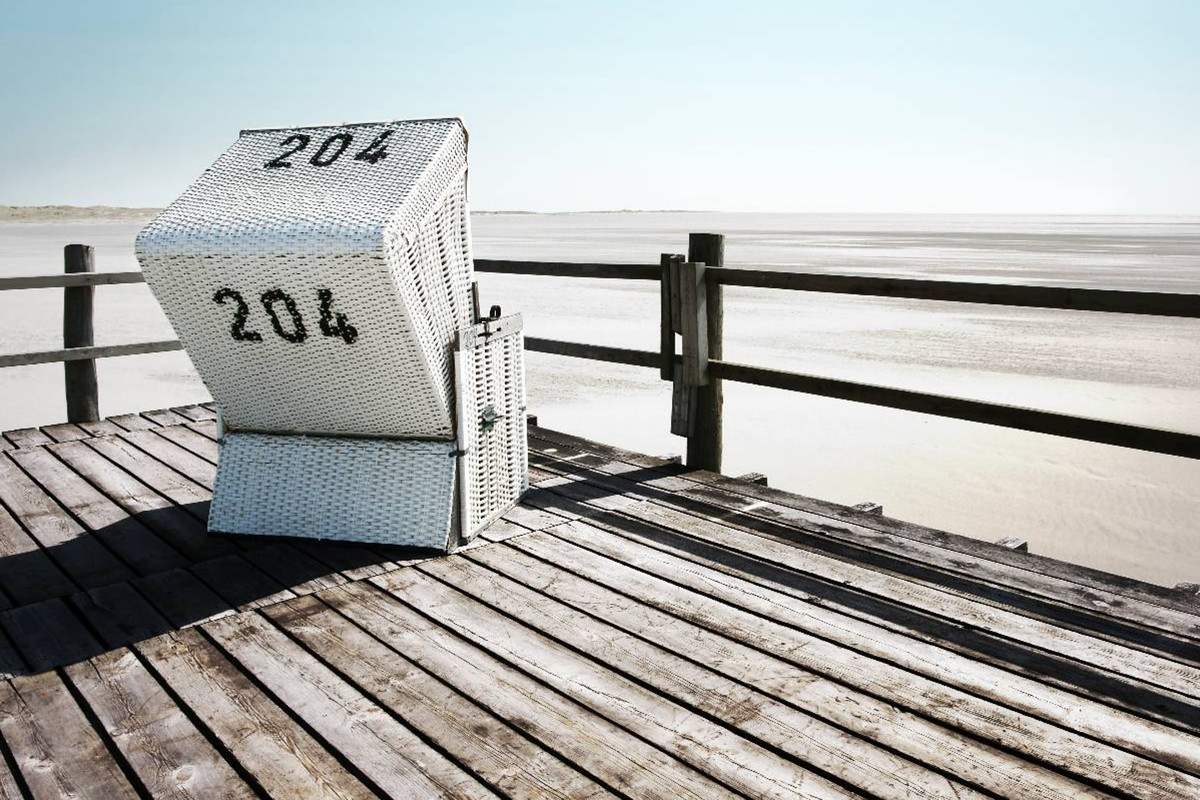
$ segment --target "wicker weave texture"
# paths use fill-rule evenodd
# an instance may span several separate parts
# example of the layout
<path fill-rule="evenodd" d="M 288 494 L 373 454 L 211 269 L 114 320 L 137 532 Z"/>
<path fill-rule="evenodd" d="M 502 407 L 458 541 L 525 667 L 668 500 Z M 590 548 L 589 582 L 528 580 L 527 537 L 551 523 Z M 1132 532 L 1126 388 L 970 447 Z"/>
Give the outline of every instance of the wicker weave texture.
<path fill-rule="evenodd" d="M 456 474 L 453 444 L 449 442 L 227 433 L 220 441 L 219 468 L 208 522 L 209 531 L 241 534 L 280 535 L 442 549 L 450 545 Z"/>
<path fill-rule="evenodd" d="M 454 437 L 450 352 L 455 332 L 471 326 L 471 255 L 466 189 L 466 135 L 457 119 L 246 132 L 181 197 L 149 224 L 138 237 L 137 253 L 148 282 L 232 430 L 450 439 Z M 337 160 L 317 167 L 320 144 L 353 140 Z M 353 156 L 384 133 L 386 155 L 370 164 Z M 298 141 L 305 136 L 312 144 L 288 158 L 286 167 L 266 167 Z M 245 306 L 240 338 L 235 336 L 240 302 Z"/>
<path fill-rule="evenodd" d="M 514 505 L 528 488 L 527 432 L 523 337 L 520 331 L 521 320 L 518 314 L 500 322 L 514 331 L 505 335 L 490 335 L 487 329 L 493 325 L 482 325 L 483 335 L 476 334 L 468 343 L 472 352 L 470 397 L 475 427 L 472 444 L 466 460 L 470 494 L 468 530 L 473 534 L 489 524 Z"/>

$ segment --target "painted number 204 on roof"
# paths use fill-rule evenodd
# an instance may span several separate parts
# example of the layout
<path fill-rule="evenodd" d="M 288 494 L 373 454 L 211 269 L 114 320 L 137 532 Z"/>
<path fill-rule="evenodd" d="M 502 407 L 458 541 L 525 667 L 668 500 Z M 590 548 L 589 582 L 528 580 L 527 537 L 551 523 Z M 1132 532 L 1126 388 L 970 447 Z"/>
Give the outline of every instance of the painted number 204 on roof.
<path fill-rule="evenodd" d="M 317 167 L 327 167 L 338 161 L 355 144 L 352 134 L 345 132 L 330 135 L 321 143 L 307 160 L 308 164 Z M 297 133 L 287 137 L 278 144 L 283 151 L 279 155 L 265 163 L 263 167 L 273 169 L 299 166 L 303 158 L 300 154 L 307 150 L 312 142 L 312 138 L 308 134 Z M 387 157 L 386 143 L 394 130 L 388 129 L 379 134 L 368 144 L 352 156 L 352 160 L 374 164 Z M 291 159 L 300 156 L 296 162 Z"/>

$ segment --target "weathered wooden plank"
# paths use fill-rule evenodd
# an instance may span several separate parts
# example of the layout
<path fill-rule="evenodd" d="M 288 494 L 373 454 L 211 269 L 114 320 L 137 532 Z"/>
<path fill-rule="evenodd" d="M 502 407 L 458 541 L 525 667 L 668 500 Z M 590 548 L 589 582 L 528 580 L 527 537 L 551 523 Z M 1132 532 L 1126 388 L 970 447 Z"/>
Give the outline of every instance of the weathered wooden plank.
<path fill-rule="evenodd" d="M 539 481 L 556 477 L 553 473 L 545 471 L 538 467 L 530 465 L 527 474 L 531 486 L 536 486 Z"/>
<path fill-rule="evenodd" d="M 854 587 L 834 584 L 725 549 L 718 544 L 685 536 L 613 513 L 595 510 L 587 520 L 589 524 L 660 550 L 792 595 L 792 605 L 819 603 L 845 615 L 960 654 L 973 661 L 979 661 L 1076 694 L 1082 693 L 1103 703 L 1115 705 L 1135 715 L 1200 732 L 1200 705 L 1191 699 L 1117 676 L 1059 655 L 1030 648 L 982 630 L 969 628 L 921 610 L 907 608 L 856 591 Z M 536 501 L 556 513 L 570 513 L 587 507 L 560 495 L 547 494 Z"/>
<path fill-rule="evenodd" d="M 170 426 L 156 429 L 153 433 L 175 444 L 190 454 L 215 466 L 217 461 L 218 449 L 217 443 L 213 439 L 206 436 L 189 426 Z"/>
<path fill-rule="evenodd" d="M 332 541 L 314 541 L 294 540 L 294 546 L 326 566 L 330 569 L 339 572 L 350 581 L 364 580 L 368 578 L 397 568 L 412 559 L 397 561 L 389 557 L 393 553 L 404 554 L 408 552 L 403 548 L 370 547 Z"/>
<path fill-rule="evenodd" d="M 642 641 L 462 558 L 440 560 L 420 567 L 464 592 L 519 619 L 524 624 L 566 644 L 724 722 L 743 735 L 754 737 L 877 798 L 983 797 L 967 787 L 847 733 L 811 715 L 791 707 L 652 644 Z M 798 770 L 794 778 L 799 783 L 784 794 L 812 797 L 845 797 L 847 791 L 815 774 Z M 539 583 L 548 568 L 533 559 L 505 548 L 491 548 L 489 553 L 479 553 L 481 563 L 499 563 L 532 571 L 531 580 Z M 772 670 L 772 661 L 756 653 L 753 668 L 744 674 L 753 680 Z M 565 582 L 568 591 L 577 590 L 570 573 L 556 572 L 550 582 Z M 689 652 L 690 658 L 707 664 L 713 654 L 708 648 Z M 621 692 L 621 701 L 637 704 L 636 693 Z M 523 661 L 531 652 L 518 638 L 511 645 L 520 647 Z M 671 619 L 665 615 L 658 621 L 667 629 L 673 628 Z M 802 683 L 812 677 L 792 670 Z M 670 641 L 672 631 L 662 630 L 663 637 Z M 578 679 L 588 681 L 586 669 Z M 603 691 L 602 684 L 594 686 L 594 691 Z"/>
<path fill-rule="evenodd" d="M 1075 694 L 937 646 L 916 640 L 840 612 L 838 604 L 799 593 L 785 593 L 784 577 L 771 582 L 780 592 L 745 579 L 739 566 L 748 558 L 721 563 L 694 553 L 687 560 L 665 552 L 626 551 L 619 542 L 599 538 L 591 541 L 594 550 L 686 587 L 753 612 L 772 609 L 771 618 L 849 648 L 1020 711 L 1183 770 L 1200 774 L 1200 750 L 1195 749 L 1196 737 Z M 599 616 L 608 616 L 598 602 L 620 603 L 607 592 L 586 584 L 579 585 L 569 577 L 547 587 L 542 579 L 531 585 L 577 607 L 583 597 L 599 597 L 580 607 Z M 471 557 L 519 580 L 530 582 L 517 570 L 527 569 L 531 578 L 546 568 L 527 564 L 528 559 L 502 550 L 476 554 Z M 648 624 L 639 623 L 634 633 L 649 629 Z"/>
<path fill-rule="evenodd" d="M 716 548 L 677 547 L 685 538 L 665 531 L 611 531 L 621 537 L 658 550 L 650 554 L 637 549 L 630 555 L 614 542 L 604 539 L 591 540 L 592 549 L 698 591 L 754 612 L 773 608 L 772 619 L 801 629 L 828 640 L 1045 720 L 1200 775 L 1200 750 L 1189 752 L 1195 737 L 1140 717 L 1153 701 L 1153 695 L 1143 696 L 1134 713 L 1113 708 L 1103 693 L 1087 691 L 1087 686 L 1071 682 L 1053 684 L 1042 671 L 1022 673 L 995 666 L 970 649 L 964 653 L 951 649 L 953 634 L 916 639 L 900 628 L 882 624 L 884 620 L 861 614 L 861 609 L 830 594 L 811 593 L 779 567 Z M 1200 735 L 1200 704 L 1193 704 L 1191 712 L 1196 733 Z"/>
<path fill-rule="evenodd" d="M 121 272 L 99 272 L 5 277 L 0 279 L 0 291 L 20 289 L 59 288 L 135 283 L 144 283 L 144 274 L 139 271 L 123 271 Z"/>
<path fill-rule="evenodd" d="M 688 386 L 702 386 L 708 384 L 708 370 L 709 350 L 707 316 L 707 295 L 704 278 L 705 264 L 690 261 L 679 265 L 680 291 L 680 309 L 682 329 L 682 367 L 683 383 Z"/>
<path fill-rule="evenodd" d="M 40 430 L 55 442 L 71 441 L 88 438 L 92 435 L 78 425 L 71 423 L 64 423 L 60 424 L 44 426 Z"/>
<path fill-rule="evenodd" d="M 703 358 L 706 363 L 706 375 L 697 391 L 694 412 L 694 429 L 687 442 L 686 463 L 692 467 L 720 471 L 723 454 L 723 381 L 708 365 L 719 362 L 723 357 L 723 329 L 724 325 L 723 290 L 718 280 L 713 280 L 721 274 L 724 263 L 725 238 L 722 234 L 693 232 L 689 234 L 687 261 L 706 265 L 703 269 L 697 267 L 697 295 L 704 298 L 705 313 L 697 319 L 697 327 L 703 332 L 705 341 Z M 715 276 L 708 276 L 708 270 L 714 271 Z"/>
<path fill-rule="evenodd" d="M 161 409 L 141 412 L 141 416 L 145 419 L 157 425 L 164 426 L 188 424 L 192 420 L 168 409 Z"/>
<path fill-rule="evenodd" d="M 1082 587 L 1073 583 L 884 533 L 843 520 L 832 520 L 714 486 L 694 484 L 684 476 L 647 474 L 645 468 L 575 452 L 556 444 L 554 455 L 540 454 L 535 439 L 531 458 L 547 467 L 576 476 L 590 475 L 593 482 L 619 489 L 622 500 L 627 496 L 651 499 L 660 504 L 786 542 L 799 544 L 875 569 L 898 573 L 997 605 L 1018 608 L 1022 613 L 1123 643 L 1157 651 L 1171 658 L 1200 664 L 1200 641 L 1188 641 L 1184 636 L 1200 636 L 1200 617 Z M 569 463 L 558 460 L 571 453 Z"/>
<path fill-rule="evenodd" d="M 171 441 L 172 436 L 182 433 L 209 442 L 194 432 L 181 426 L 171 426 L 151 431 L 126 432 L 120 437 L 173 470 L 192 479 L 180 488 L 176 485 L 179 481 L 178 476 L 166 483 L 159 490 L 174 502 L 181 504 L 204 501 L 209 498 L 216 471 L 216 464 Z M 165 476 L 170 477 L 166 470 L 155 470 Z M 192 486 L 192 482 L 199 484 L 199 488 Z M 147 481 L 158 488 L 159 484 Z"/>
<path fill-rule="evenodd" d="M 17 780 L 5 759 L 0 758 L 0 800 L 25 800 L 26 796 L 22 791 Z"/>
<path fill-rule="evenodd" d="M 242 556 L 297 596 L 318 592 L 346 582 L 347 578 L 298 549 L 287 544 L 279 543 L 266 545 L 245 552 Z"/>
<path fill-rule="evenodd" d="M 162 439 L 149 431 L 127 432 L 121 437 L 96 437 L 85 444 L 118 466 L 127 473 L 146 484 L 154 486 L 158 493 L 177 505 L 206 502 L 211 499 L 211 491 L 186 477 L 158 456 L 159 452 L 183 465 L 215 472 L 211 465 Z M 149 443 L 147 448 L 142 447 L 143 442 Z M 58 450 L 66 450 L 66 446 L 60 446 Z"/>
<path fill-rule="evenodd" d="M 190 423 L 183 427 L 193 430 L 214 442 L 218 440 L 217 431 L 217 426 L 214 420 L 209 422 L 204 422 Z"/>
<path fill-rule="evenodd" d="M 211 492 L 182 475 L 139 447 L 120 437 L 97 437 L 84 443 L 59 445 L 51 449 L 66 461 L 68 453 L 81 464 L 95 465 L 88 475 L 111 473 L 125 480 L 113 486 L 127 486 L 125 493 L 135 498 L 147 497 L 146 486 L 151 485 L 161 494 L 177 506 L 193 503 L 206 503 L 211 497 Z M 137 435 L 169 444 L 148 431 L 126 433 L 130 436 Z M 104 458 L 99 458 L 87 450 L 93 450 Z M 153 507 L 161 507 L 161 501 Z M 127 481 L 131 477 L 137 481 Z"/>
<path fill-rule="evenodd" d="M 195 564 L 190 571 L 211 588 L 234 608 L 244 611 L 292 598 L 297 596 L 238 554 Z"/>
<path fill-rule="evenodd" d="M 497 796 L 349 684 L 263 618 L 249 613 L 207 623 L 203 628 L 260 683 L 376 785 L 390 796 L 468 798 Z"/>
<path fill-rule="evenodd" d="M 0 452 L 5 452 L 10 451 L 16 449 L 16 446 L 7 439 L 0 433 Z"/>
<path fill-rule="evenodd" d="M 642 737 L 694 768 L 748 796 L 783 798 L 846 798 L 845 792 L 806 769 L 682 705 L 665 698 L 602 665 L 579 656 L 545 636 L 504 617 L 471 598 L 414 569 L 397 571 L 371 581 L 425 613 L 434 615 L 443 625 L 585 706 Z M 931 792 L 925 797 L 955 797 L 955 791 Z M 752 716 L 758 711 L 749 702 L 740 712 Z"/>
<path fill-rule="evenodd" d="M 509 509 L 501 518 L 531 530 L 540 530 L 560 524 L 564 521 L 564 517 L 551 514 L 523 502 Z M 532 490 L 526 496 L 536 496 L 536 492 Z"/>
<path fill-rule="evenodd" d="M 70 599 L 71 604 L 99 636 L 105 648 L 116 648 L 161 634 L 174 627 L 139 593 L 127 581 L 76 593 Z"/>
<path fill-rule="evenodd" d="M 797 571 L 820 576 L 911 607 L 933 611 L 945 617 L 1060 654 L 1185 695 L 1200 698 L 1200 669 L 1165 658 L 988 604 L 932 586 L 914 582 L 847 561 L 759 536 L 749 537 L 731 521 L 717 515 L 707 519 L 657 502 L 637 502 L 641 498 L 622 496 L 617 485 L 617 494 L 583 500 L 600 508 L 616 508 L 631 517 L 696 536 L 721 538 L 721 545 L 768 558 Z M 570 495 L 576 484 L 566 483 L 552 490 Z M 564 471 L 579 476 L 572 466 L 563 466 Z M 593 486 L 605 485 L 603 480 L 593 480 Z"/>
<path fill-rule="evenodd" d="M 193 798 L 214 797 L 250 800 L 258 796 L 224 759 L 171 699 L 133 652 L 123 648 L 96 656 L 87 662 L 69 666 L 64 670 L 152 797 Z"/>
<path fill-rule="evenodd" d="M 659 798 L 704 798 L 733 797 L 727 790 L 692 769 L 580 705 L 552 691 L 475 646 L 467 644 L 398 601 L 362 584 L 350 584 L 323 593 L 321 597 L 374 635 L 529 736 L 557 750 L 563 757 L 622 793 Z"/>
<path fill-rule="evenodd" d="M 945 727 L 962 731 L 1000 748 L 1015 751 L 1030 761 L 1042 762 L 1085 779 L 1128 791 L 1140 797 L 1168 799 L 1200 791 L 1200 780 L 1183 773 L 948 686 L 761 616 L 765 610 L 777 611 L 777 604 L 735 594 L 736 600 L 757 605 L 755 614 L 729 603 L 732 597 L 715 589 L 702 594 L 625 564 L 625 560 L 640 565 L 638 549 L 581 522 L 555 529 L 555 535 L 541 534 L 513 540 L 513 546 L 552 563 L 569 564 L 572 571 L 653 607 L 776 656 L 815 673 L 928 718 Z M 575 541 L 615 545 L 623 558 L 621 562 L 581 547 Z M 925 763 L 959 755 L 947 741 L 925 752 Z M 1033 778 L 1031 771 L 1004 769 L 999 762 L 992 767 L 1007 780 Z M 828 714 L 836 713 L 832 698 L 818 704 Z M 571 542 L 556 537 L 569 533 Z M 978 757 L 985 751 L 975 749 L 972 754 Z M 898 740 L 897 748 L 909 746 Z M 1017 791 L 1014 796 L 1031 796 Z"/>
<path fill-rule="evenodd" d="M 486 711 L 353 624 L 316 599 L 308 596 L 264 609 L 263 613 L 380 703 L 506 796 L 528 800 L 535 798 L 603 798 L 611 796 L 606 790 Z"/>
<path fill-rule="evenodd" d="M 192 421 L 206 421 L 215 420 L 216 416 L 214 411 L 200 404 L 193 404 L 184 406 L 174 407 L 169 410 Z"/>
<path fill-rule="evenodd" d="M 109 753 L 101 739 L 55 672 L 46 672 L 41 674 L 18 677 L 0 684 L 0 728 L 24 780 L 35 798 L 49 800 L 68 798 L 93 798 L 97 800 L 135 799 L 138 795 Z"/>
<path fill-rule="evenodd" d="M 161 340 L 150 342 L 66 348 L 46 351 L 27 352 L 0 356 L 0 368 L 63 362 L 69 363 L 111 357 L 178 351 L 184 348 L 178 340 Z"/>
<path fill-rule="evenodd" d="M 91 536 L 21 470 L 11 458 L 12 454 L 0 454 L 0 498 L 29 534 L 41 545 L 60 568 L 79 586 L 101 585 L 131 578 L 134 573 L 101 544 L 99 540 Z M 43 451 L 32 450 L 15 454 L 23 458 L 31 453 L 41 458 L 53 458 Z"/>
<path fill-rule="evenodd" d="M 45 434 L 38 428 L 25 428 L 6 431 L 2 434 L 12 444 L 17 448 L 33 448 L 52 443 L 55 441 Z"/>
<path fill-rule="evenodd" d="M 686 383 L 681 365 L 676 365 L 672 385 L 671 413 L 669 430 L 675 436 L 690 437 L 694 434 L 695 418 L 695 411 L 697 400 L 698 388 Z"/>
<path fill-rule="evenodd" d="M 232 664 L 195 629 L 165 634 L 138 645 L 138 649 L 154 670 L 179 698 L 189 706 L 211 733 L 270 796 L 282 798 L 372 798 L 374 793 L 351 774 L 311 736 Z"/>
<path fill-rule="evenodd" d="M 658 280 L 658 267 L 654 265 L 534 261 L 474 259 L 474 267 L 477 272 L 568 277 L 577 278 L 634 280 Z"/>
<path fill-rule="evenodd" d="M 27 674 L 29 670 L 27 665 L 21 657 L 7 636 L 0 632 L 0 680 L 6 680 L 17 675 Z"/>
<path fill-rule="evenodd" d="M 1035 554 L 1017 554 L 978 540 L 886 517 L 848 514 L 849 509 L 844 506 L 778 489 L 752 485 L 740 485 L 726 476 L 702 470 L 690 470 L 681 476 L 692 482 L 718 484 L 740 494 L 834 519 L 852 519 L 856 524 L 957 552 L 975 555 L 989 561 L 1072 582 L 1087 589 L 1100 589 L 1155 605 L 1200 615 L 1200 602 L 1179 597 L 1166 588 Z M 662 460 L 544 428 L 530 429 L 530 434 L 555 446 L 573 446 L 612 459 L 647 468 L 668 468 L 669 464 Z M 1120 608 L 1114 603 L 1111 610 Z"/>
<path fill-rule="evenodd" d="M 529 532 L 529 529 L 523 527 L 504 519 L 499 519 L 495 521 L 479 534 L 481 538 L 491 542 L 503 541 L 509 538 Z"/>
<path fill-rule="evenodd" d="M 858 295 L 1060 309 L 1200 318 L 1200 296 L 1192 294 L 1011 284 L 1000 284 L 822 273 L 737 268 L 721 270 L 714 278 L 721 285 Z"/>
<path fill-rule="evenodd" d="M 911 611 L 899 613 L 918 622 L 918 627 L 905 632 L 956 648 L 965 648 L 971 638 L 969 656 L 998 663 L 1005 668 L 1024 670 L 1043 680 L 1077 691 L 1084 687 L 1088 692 L 1157 718 L 1180 718 L 1168 709 L 1178 707 L 1178 700 L 1160 696 L 1152 698 L 1146 694 L 1147 690 L 1098 672 L 1089 672 L 1082 664 L 1041 652 L 1012 647 L 976 628 L 953 627 L 925 614 L 920 620 Z M 1077 614 L 1065 609 L 1077 630 L 1093 631 L 1146 648 L 1157 648 L 1172 658 L 1183 658 L 1189 645 L 1151 628 L 1135 626 L 1100 615 Z M 972 590 L 992 601 L 1008 599 L 1023 609 L 1036 609 L 1052 621 L 1057 621 L 1055 614 L 1049 613 L 1045 603 L 1023 594 L 1005 593 L 984 584 L 982 589 L 958 582 L 958 589 Z M 845 551 L 841 556 L 849 561 L 859 560 L 877 570 L 897 569 L 930 577 L 922 568 L 880 559 L 869 553 Z M 590 457 L 582 456 L 559 441 L 556 432 L 553 445 L 535 445 L 534 453 L 541 446 L 572 459 L 572 463 L 588 462 Z M 564 497 L 553 504 L 541 504 L 541 498 L 532 498 L 534 505 L 540 504 L 557 513 L 575 512 L 578 508 Z M 673 482 L 685 483 L 674 477 L 645 480 L 638 476 L 638 482 L 671 489 Z M 721 521 L 736 524 L 740 516 L 721 513 Z M 679 500 L 679 506 L 695 507 L 695 500 Z M 889 625 L 898 614 L 894 608 L 887 613 Z M 628 456 L 629 460 L 653 461 L 648 457 Z M 808 542 L 810 546 L 822 547 L 819 538 Z M 845 549 L 835 542 L 825 548 Z M 784 536 L 785 541 L 796 541 L 790 536 Z M 1116 604 L 1125 602 L 1117 596 Z"/>
<path fill-rule="evenodd" d="M 673 492 L 670 504 L 683 509 L 696 509 L 695 502 L 710 506 L 706 513 L 756 533 L 813 548 L 868 567 L 890 571 L 914 579 L 1104 639 L 1153 651 L 1172 659 L 1200 665 L 1200 616 L 1194 615 L 1020 569 L 975 556 L 925 545 L 847 522 L 830 520 L 767 502 L 733 494 L 712 486 Z"/>
<path fill-rule="evenodd" d="M 672 290 L 672 265 L 679 260 L 677 256 L 670 254 L 660 254 L 660 355 L 661 359 L 660 376 L 663 380 L 672 380 L 674 375 L 674 366 L 676 350 Z"/>
<path fill-rule="evenodd" d="M 62 600 L 57 598 L 11 609 L 0 613 L 0 625 L 32 672 L 38 672 L 87 659 L 103 650 L 102 646 Z"/>
<path fill-rule="evenodd" d="M 1195 459 L 1200 458 L 1200 434 L 1141 426 L 1098 418 L 1079 417 L 1041 409 L 910 390 L 894 387 L 791 372 L 713 359 L 710 363 L 710 373 L 719 379 L 882 407 L 943 417 L 1166 455 Z"/>
<path fill-rule="evenodd" d="M 162 615 L 176 628 L 186 627 L 234 612 L 230 604 L 219 596 L 188 570 L 177 569 L 133 580 L 133 586 L 147 598 L 156 611 Z"/>
<path fill-rule="evenodd" d="M 110 435 L 122 432 L 124 429 L 107 419 L 91 422 L 79 422 L 77 426 L 92 436 Z"/>
<path fill-rule="evenodd" d="M 153 480 L 180 499 L 197 498 L 196 502 L 207 501 L 207 493 L 127 443 L 108 437 L 97 437 L 86 441 L 55 445 L 51 451 L 105 494 L 93 491 L 96 498 L 103 498 L 134 525 L 150 531 L 175 553 L 174 562 L 159 569 L 185 565 L 191 561 L 223 556 L 238 550 L 228 542 L 208 536 L 203 523 L 139 479 Z M 127 554 L 122 550 L 121 554 L 127 558 L 146 558 L 136 553 Z M 104 529 L 96 528 L 100 536 L 104 536 Z M 137 478 L 129 471 L 137 470 Z"/>
<path fill-rule="evenodd" d="M 148 574 L 188 564 L 188 558 L 120 506 L 98 491 L 85 477 L 102 486 L 121 479 L 118 471 L 110 464 L 89 451 L 83 442 L 69 442 L 41 450 L 14 454 L 14 459 L 35 479 L 97 540 L 138 574 Z M 76 457 L 80 449 L 91 454 L 100 463 L 89 463 Z"/>
<path fill-rule="evenodd" d="M 526 352 L 538 352 L 585 359 L 658 369 L 661 354 L 652 351 L 566 341 L 530 336 L 524 336 L 524 348 Z"/>
<path fill-rule="evenodd" d="M 124 430 L 144 430 L 159 427 L 157 424 L 146 419 L 137 414 L 122 414 L 109 417 L 107 420 Z"/>
<path fill-rule="evenodd" d="M 3 590 L 0 600 L 0 609 L 10 606 L 7 597 L 15 604 L 23 604 L 71 594 L 76 589 L 75 585 L 4 508 L 0 505 L 0 586 Z"/>
<path fill-rule="evenodd" d="M 756 551 L 761 557 L 787 559 L 778 561 L 791 569 L 854 586 L 856 590 L 957 621 L 1048 652 L 1071 656 L 1082 662 L 1200 700 L 1200 668 L 1182 663 L 1176 659 L 1151 653 L 1023 614 L 1021 610 L 998 607 L 945 590 L 897 577 L 862 565 L 807 551 L 789 544 L 759 539 L 747 541 L 743 535 L 739 550 L 748 553 Z M 689 531 L 703 528 L 704 534 L 733 530 L 732 525 L 693 518 L 684 522 L 673 512 L 661 513 L 655 504 L 643 504 L 649 508 L 637 511 L 639 518 L 651 521 L 657 518 L 685 525 Z"/>

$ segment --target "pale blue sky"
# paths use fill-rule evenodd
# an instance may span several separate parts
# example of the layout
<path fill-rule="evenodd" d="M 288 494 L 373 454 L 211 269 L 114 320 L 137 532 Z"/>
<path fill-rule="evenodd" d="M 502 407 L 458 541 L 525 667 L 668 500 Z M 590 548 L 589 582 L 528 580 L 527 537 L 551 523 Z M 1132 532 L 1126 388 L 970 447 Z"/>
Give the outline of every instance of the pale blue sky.
<path fill-rule="evenodd" d="M 413 117 L 462 115 L 471 131 L 472 200 L 481 209 L 689 208 L 722 210 L 1055 213 L 1200 213 L 1200 0 L 859 2 L 429 2 L 210 2 L 8 0 L 0 19 L 0 204 L 161 205 L 174 197 L 245 128 Z"/>

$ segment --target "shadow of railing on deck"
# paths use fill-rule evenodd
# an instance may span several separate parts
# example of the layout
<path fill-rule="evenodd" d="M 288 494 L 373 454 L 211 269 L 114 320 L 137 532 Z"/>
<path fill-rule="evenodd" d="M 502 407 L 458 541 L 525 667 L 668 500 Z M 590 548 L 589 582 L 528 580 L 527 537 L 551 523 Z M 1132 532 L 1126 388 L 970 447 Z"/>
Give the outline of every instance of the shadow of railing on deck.
<path fill-rule="evenodd" d="M 813 573 L 785 566 L 754 554 L 753 534 L 761 534 L 812 551 L 987 602 L 1003 595 L 1006 602 L 1027 605 L 1030 611 L 1075 629 L 1200 662 L 1200 647 L 1153 631 L 1044 601 L 988 583 L 933 568 L 823 535 L 819 523 L 806 531 L 735 511 L 723 511 L 710 504 L 647 484 L 687 470 L 681 467 L 633 470 L 616 475 L 590 468 L 579 461 L 557 462 L 531 454 L 531 463 L 571 472 L 537 484 L 525 501 L 536 507 L 566 516 L 572 516 L 628 539 L 789 595 L 797 605 L 808 604 L 827 608 L 1000 667 L 1130 708 L 1153 708 L 1157 713 L 1186 725 L 1200 713 L 1200 705 L 1181 696 L 1123 680 L 1103 670 L 1048 651 L 1015 645 L 1003 636 L 945 618 L 929 610 Z M 672 507 L 702 520 L 729 524 L 751 532 L 743 545 L 734 548 L 715 544 L 710 532 L 689 531 L 685 518 L 675 517 L 671 525 L 647 522 L 656 515 L 641 513 L 636 505 L 649 502 Z M 569 541 L 587 547 L 586 539 L 572 536 Z"/>

